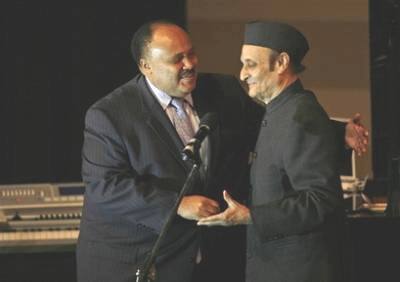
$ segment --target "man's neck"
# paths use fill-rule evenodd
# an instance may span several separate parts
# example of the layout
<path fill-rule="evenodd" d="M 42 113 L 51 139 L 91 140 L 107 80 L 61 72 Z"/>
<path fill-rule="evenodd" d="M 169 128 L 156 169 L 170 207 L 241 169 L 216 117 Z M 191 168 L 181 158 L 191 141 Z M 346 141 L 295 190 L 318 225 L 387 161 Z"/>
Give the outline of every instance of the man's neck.
<path fill-rule="evenodd" d="M 282 80 L 280 80 L 278 85 L 273 93 L 273 94 L 268 97 L 264 98 L 263 102 L 266 104 L 270 103 L 272 100 L 278 96 L 288 87 L 295 81 L 298 79 L 298 76 L 294 74 L 290 75 L 288 75 L 282 78 Z"/>

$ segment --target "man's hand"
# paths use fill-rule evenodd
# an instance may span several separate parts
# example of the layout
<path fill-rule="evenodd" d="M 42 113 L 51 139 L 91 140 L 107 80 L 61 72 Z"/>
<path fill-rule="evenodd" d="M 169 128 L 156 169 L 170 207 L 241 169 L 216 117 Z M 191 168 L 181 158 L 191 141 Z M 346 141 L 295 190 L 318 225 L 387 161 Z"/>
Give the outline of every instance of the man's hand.
<path fill-rule="evenodd" d="M 251 218 L 249 209 L 245 206 L 236 201 L 225 191 L 223 191 L 223 195 L 224 199 L 228 205 L 227 209 L 224 212 L 204 218 L 200 219 L 197 224 L 198 225 L 217 226 L 215 225 L 228 226 L 244 224 L 250 224 Z"/>
<path fill-rule="evenodd" d="M 187 196 L 183 197 L 177 211 L 177 214 L 186 219 L 191 220 L 198 220 L 201 218 L 210 216 L 215 214 L 220 211 L 219 204 L 215 201 L 206 197 L 198 195 Z"/>
<path fill-rule="evenodd" d="M 346 145 L 350 147 L 352 149 L 360 156 L 367 151 L 367 149 L 369 133 L 361 123 L 361 116 L 358 112 L 346 125 L 345 133 L 345 137 Z"/>

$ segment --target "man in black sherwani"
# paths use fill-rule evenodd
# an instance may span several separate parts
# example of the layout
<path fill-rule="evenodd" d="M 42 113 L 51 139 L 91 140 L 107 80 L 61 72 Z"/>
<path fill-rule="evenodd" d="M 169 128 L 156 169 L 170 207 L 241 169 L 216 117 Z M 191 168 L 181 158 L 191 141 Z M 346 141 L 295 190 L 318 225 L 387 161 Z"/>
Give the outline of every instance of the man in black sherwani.
<path fill-rule="evenodd" d="M 198 225 L 247 225 L 247 256 L 246 281 L 252 282 L 265 281 L 276 282 L 280 281 L 289 282 L 333 282 L 342 281 L 340 234 L 343 216 L 343 200 L 338 169 L 341 152 L 343 148 L 327 115 L 312 92 L 304 89 L 298 75 L 304 68 L 301 62 L 309 47 L 308 42 L 301 32 L 289 25 L 275 22 L 254 22 L 246 25 L 245 37 L 241 55 L 242 66 L 240 78 L 248 84 L 248 95 L 262 102 L 265 106 L 265 114 L 261 123 L 251 169 L 251 198 L 249 208 L 236 201 L 226 191 L 222 192 L 229 207 L 223 212 L 200 220 Z"/>

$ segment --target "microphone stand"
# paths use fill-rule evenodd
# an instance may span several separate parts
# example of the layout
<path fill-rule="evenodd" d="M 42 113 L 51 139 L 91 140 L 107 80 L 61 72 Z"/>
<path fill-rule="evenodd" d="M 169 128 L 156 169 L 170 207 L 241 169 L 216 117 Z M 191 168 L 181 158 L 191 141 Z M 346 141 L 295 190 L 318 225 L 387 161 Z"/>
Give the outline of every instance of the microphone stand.
<path fill-rule="evenodd" d="M 194 180 L 196 179 L 199 173 L 199 169 L 201 162 L 198 151 L 194 154 L 189 155 L 185 152 L 182 153 L 184 160 L 190 160 L 193 164 L 190 172 L 180 192 L 172 209 L 171 210 L 151 251 L 147 256 L 142 267 L 137 270 L 136 275 L 136 282 L 151 282 L 155 281 L 156 277 L 156 271 L 154 266 L 154 262 L 162 241 L 167 233 L 175 217 L 180 203 L 182 199 L 193 185 Z"/>

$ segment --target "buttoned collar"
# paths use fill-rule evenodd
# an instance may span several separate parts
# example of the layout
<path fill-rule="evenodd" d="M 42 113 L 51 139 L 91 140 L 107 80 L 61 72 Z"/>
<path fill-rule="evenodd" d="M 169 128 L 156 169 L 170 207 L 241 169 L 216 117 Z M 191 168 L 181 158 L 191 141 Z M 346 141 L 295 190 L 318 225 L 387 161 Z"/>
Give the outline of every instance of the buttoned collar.
<path fill-rule="evenodd" d="M 292 95 L 294 93 L 304 90 L 304 89 L 300 80 L 298 79 L 295 81 L 286 88 L 278 95 L 273 98 L 266 106 L 266 110 L 267 112 L 271 112 L 278 108 L 279 108 L 279 106 L 285 103 Z"/>

